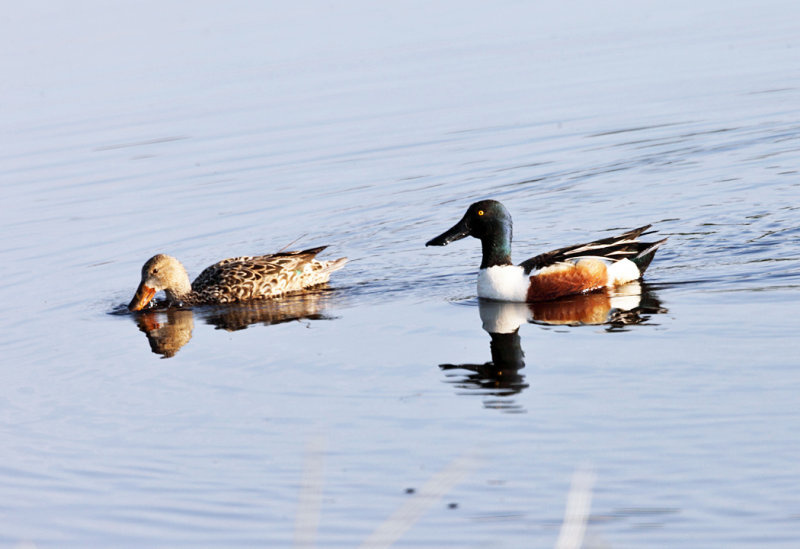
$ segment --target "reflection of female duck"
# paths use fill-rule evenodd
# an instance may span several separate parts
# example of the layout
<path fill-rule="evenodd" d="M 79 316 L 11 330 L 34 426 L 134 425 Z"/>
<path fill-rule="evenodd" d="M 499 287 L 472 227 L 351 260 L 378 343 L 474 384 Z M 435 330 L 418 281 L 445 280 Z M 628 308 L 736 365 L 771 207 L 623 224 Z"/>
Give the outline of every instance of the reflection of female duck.
<path fill-rule="evenodd" d="M 324 307 L 332 293 L 324 290 L 318 290 L 285 297 L 279 300 L 274 300 L 218 306 L 203 311 L 206 323 L 227 331 L 235 331 L 244 329 L 253 324 L 271 325 L 303 319 L 314 320 L 329 318 L 324 315 Z"/>
<path fill-rule="evenodd" d="M 165 358 L 169 358 L 175 355 L 177 351 L 191 339 L 194 326 L 193 312 L 189 310 L 171 309 L 163 312 L 150 311 L 142 313 L 137 316 L 137 324 L 140 330 L 145 333 L 153 353 L 160 354 Z"/>
<path fill-rule="evenodd" d="M 283 299 L 205 308 L 193 310 L 181 309 L 152 310 L 135 313 L 136 322 L 141 331 L 145 333 L 153 352 L 168 358 L 174 356 L 180 348 L 191 340 L 194 324 L 194 316 L 199 315 L 206 323 L 228 331 L 240 330 L 257 323 L 268 325 L 303 319 L 325 319 L 324 308 L 331 293 L 324 290 L 284 297 Z"/>

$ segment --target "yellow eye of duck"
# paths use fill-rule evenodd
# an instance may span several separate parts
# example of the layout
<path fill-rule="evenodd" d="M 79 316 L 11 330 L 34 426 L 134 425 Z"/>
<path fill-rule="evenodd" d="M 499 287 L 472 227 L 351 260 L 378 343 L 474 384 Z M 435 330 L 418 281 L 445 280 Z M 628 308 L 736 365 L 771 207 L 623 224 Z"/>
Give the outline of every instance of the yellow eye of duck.
<path fill-rule="evenodd" d="M 477 214 L 480 216 L 483 216 L 484 215 L 484 211 L 482 210 L 478 210 Z"/>

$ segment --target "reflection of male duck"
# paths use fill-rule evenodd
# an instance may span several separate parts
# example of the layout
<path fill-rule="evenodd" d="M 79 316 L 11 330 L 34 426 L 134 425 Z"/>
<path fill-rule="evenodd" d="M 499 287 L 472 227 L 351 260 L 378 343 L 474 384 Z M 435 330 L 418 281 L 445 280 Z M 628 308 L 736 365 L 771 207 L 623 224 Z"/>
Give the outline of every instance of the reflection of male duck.
<path fill-rule="evenodd" d="M 197 315 L 207 323 L 228 331 L 242 330 L 253 324 L 269 325 L 304 319 L 312 320 L 329 318 L 323 314 L 331 292 L 315 291 L 274 300 L 210 307 L 203 307 L 193 310 L 172 308 L 159 310 L 153 309 L 134 314 L 139 329 L 146 334 L 153 352 L 167 358 L 174 356 L 180 348 L 191 340 L 194 325 L 194 316 Z"/>
<path fill-rule="evenodd" d="M 479 300 L 479 312 L 483 328 L 491 337 L 490 348 L 492 361 L 481 364 L 440 364 L 442 370 L 466 370 L 473 373 L 451 380 L 457 387 L 467 389 L 480 389 L 482 394 L 507 396 L 518 393 L 529 386 L 519 372 L 525 366 L 519 331 L 520 325 L 530 322 L 551 325 L 608 325 L 611 331 L 627 325 L 645 322 L 654 314 L 666 312 L 661 306 L 654 294 L 637 281 L 616 288 L 612 291 L 607 290 L 572 296 L 549 302 L 523 303 Z M 516 411 L 517 406 L 491 401 L 487 406 Z"/>
<path fill-rule="evenodd" d="M 541 324 L 556 325 L 608 325 L 610 329 L 618 328 L 626 325 L 639 324 L 649 319 L 648 315 L 666 312 L 661 306 L 656 296 L 642 283 L 635 281 L 612 289 L 606 289 L 587 294 L 569 296 L 553 301 L 528 303 L 530 314 L 529 321 Z"/>
<path fill-rule="evenodd" d="M 483 394 L 506 396 L 518 393 L 528 387 L 519 371 L 525 366 L 519 333 L 519 325 L 530 320 L 530 311 L 528 304 L 520 303 L 479 300 L 479 311 L 484 330 L 491 336 L 490 349 L 492 361 L 481 364 L 440 364 L 441 370 L 451 370 L 458 369 L 473 372 L 461 378 L 454 379 L 453 382 L 457 387 L 467 389 L 482 389 Z"/>

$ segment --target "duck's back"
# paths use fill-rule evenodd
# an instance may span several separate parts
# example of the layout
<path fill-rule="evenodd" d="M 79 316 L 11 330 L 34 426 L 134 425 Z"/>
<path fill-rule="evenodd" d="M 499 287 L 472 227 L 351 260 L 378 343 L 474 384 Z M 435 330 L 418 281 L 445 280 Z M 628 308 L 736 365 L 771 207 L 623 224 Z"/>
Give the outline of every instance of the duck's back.
<path fill-rule="evenodd" d="M 331 273 L 344 265 L 346 258 L 330 261 L 318 261 L 313 258 L 325 247 L 320 247 L 307 250 L 292 252 L 285 252 L 260 256 L 245 256 L 225 259 L 205 269 L 192 284 L 192 290 L 204 303 L 228 303 L 271 298 L 298 291 L 327 282 Z"/>

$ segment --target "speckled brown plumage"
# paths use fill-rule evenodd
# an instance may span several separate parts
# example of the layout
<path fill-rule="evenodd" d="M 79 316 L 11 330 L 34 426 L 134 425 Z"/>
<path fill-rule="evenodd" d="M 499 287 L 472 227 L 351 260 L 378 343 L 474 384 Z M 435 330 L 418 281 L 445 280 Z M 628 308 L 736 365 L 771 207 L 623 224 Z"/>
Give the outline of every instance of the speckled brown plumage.
<path fill-rule="evenodd" d="M 132 310 L 138 310 L 145 306 L 159 290 L 164 290 L 170 302 L 188 305 L 233 303 L 273 298 L 322 284 L 328 281 L 330 273 L 344 266 L 346 258 L 329 261 L 319 261 L 314 258 L 325 246 L 299 251 L 284 252 L 260 256 L 247 256 L 225 259 L 207 268 L 189 285 L 187 272 L 177 259 L 167 255 L 159 254 L 150 259 L 142 268 L 142 279 L 135 296 L 128 307 Z"/>

